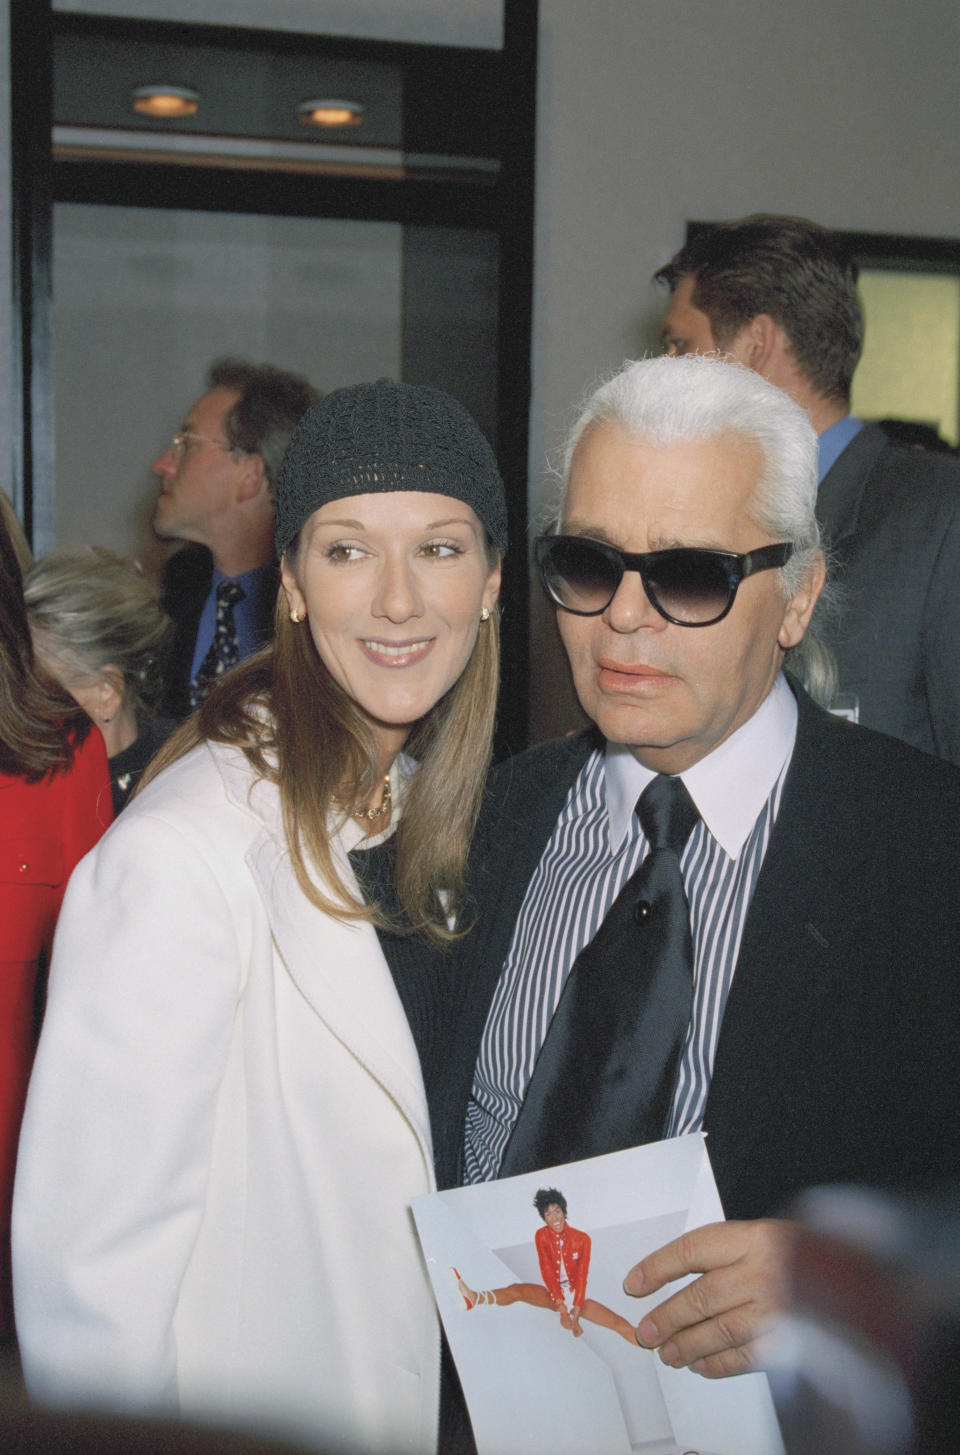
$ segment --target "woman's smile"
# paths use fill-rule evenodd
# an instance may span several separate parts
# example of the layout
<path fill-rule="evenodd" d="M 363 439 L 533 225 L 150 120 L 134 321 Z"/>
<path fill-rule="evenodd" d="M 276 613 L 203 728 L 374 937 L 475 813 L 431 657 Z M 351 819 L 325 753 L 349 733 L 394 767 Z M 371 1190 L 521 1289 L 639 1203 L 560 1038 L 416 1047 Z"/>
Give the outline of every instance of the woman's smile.
<path fill-rule="evenodd" d="M 404 667 L 422 659 L 432 646 L 432 637 L 406 642 L 389 642 L 369 639 L 362 641 L 362 646 L 373 659 L 382 661 L 386 667 Z"/>

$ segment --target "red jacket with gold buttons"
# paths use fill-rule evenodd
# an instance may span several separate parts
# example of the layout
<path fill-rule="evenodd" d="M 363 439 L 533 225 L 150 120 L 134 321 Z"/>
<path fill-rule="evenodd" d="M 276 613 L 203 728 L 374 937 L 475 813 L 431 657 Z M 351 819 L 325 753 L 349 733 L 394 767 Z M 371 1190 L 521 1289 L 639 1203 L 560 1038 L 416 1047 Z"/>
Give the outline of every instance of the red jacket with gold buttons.
<path fill-rule="evenodd" d="M 585 1298 L 591 1246 L 589 1235 L 566 1224 L 559 1235 L 546 1223 L 535 1233 L 535 1241 L 543 1282 L 555 1302 L 564 1302 L 564 1296 L 561 1282 L 564 1276 L 569 1280 L 572 1306 L 582 1308 Z"/>

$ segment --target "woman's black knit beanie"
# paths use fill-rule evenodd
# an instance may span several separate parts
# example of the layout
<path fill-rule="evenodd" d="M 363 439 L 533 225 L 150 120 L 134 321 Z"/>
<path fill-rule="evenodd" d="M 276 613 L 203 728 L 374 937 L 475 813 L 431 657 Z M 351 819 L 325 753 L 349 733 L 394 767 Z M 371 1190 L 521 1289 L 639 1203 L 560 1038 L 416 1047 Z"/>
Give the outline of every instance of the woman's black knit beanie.
<path fill-rule="evenodd" d="M 399 491 L 427 491 L 450 496 L 471 506 L 497 548 L 504 553 L 508 542 L 507 515 L 504 488 L 492 449 L 468 411 L 450 395 L 432 387 L 403 384 L 384 379 L 334 390 L 308 409 L 295 428 L 279 472 L 276 493 L 275 539 L 278 558 L 289 547 L 310 515 L 327 502 L 358 494 Z"/>

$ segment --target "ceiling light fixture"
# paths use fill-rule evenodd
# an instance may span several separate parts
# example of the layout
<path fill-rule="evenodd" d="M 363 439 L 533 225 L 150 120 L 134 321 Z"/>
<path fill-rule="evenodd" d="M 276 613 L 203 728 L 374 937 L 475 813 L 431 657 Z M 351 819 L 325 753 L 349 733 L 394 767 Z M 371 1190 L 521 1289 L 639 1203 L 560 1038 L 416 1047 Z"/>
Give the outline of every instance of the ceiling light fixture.
<path fill-rule="evenodd" d="M 132 93 L 131 98 L 133 109 L 139 114 L 158 119 L 175 119 L 194 115 L 198 110 L 201 98 L 198 92 L 189 88 L 173 85 L 155 84 L 137 87 Z"/>
<path fill-rule="evenodd" d="M 302 124 L 312 126 L 334 128 L 358 126 L 362 124 L 364 109 L 363 105 L 355 101 L 329 98 L 303 100 L 297 107 L 297 114 Z"/>

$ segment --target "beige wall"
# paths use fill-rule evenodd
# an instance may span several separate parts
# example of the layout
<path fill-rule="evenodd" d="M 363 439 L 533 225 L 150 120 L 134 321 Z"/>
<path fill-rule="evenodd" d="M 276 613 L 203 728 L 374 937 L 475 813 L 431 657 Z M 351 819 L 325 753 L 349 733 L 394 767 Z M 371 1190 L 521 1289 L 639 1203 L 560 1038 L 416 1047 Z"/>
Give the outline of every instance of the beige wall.
<path fill-rule="evenodd" d="M 533 466 L 538 469 L 557 422 L 594 370 L 614 366 L 645 342 L 655 343 L 659 301 L 649 273 L 682 243 L 685 220 L 736 216 L 754 210 L 791 211 L 843 228 L 960 236 L 960 99 L 956 63 L 960 47 L 960 10 L 952 0 L 926 0 L 907 8 L 897 0 L 817 0 L 800 7 L 763 0 L 601 0 L 542 0 L 534 360 L 535 389 Z"/>
<path fill-rule="evenodd" d="M 811 0 L 802 6 L 750 0 L 542 0 L 531 446 L 531 508 L 535 520 L 550 484 L 547 463 L 575 402 L 594 376 L 655 343 L 659 303 L 648 276 L 681 243 L 687 219 L 732 216 L 759 209 L 799 213 L 844 228 L 960 237 L 960 88 L 955 75 L 960 43 L 960 10 L 953 0 Z M 500 44 L 501 0 L 276 0 L 265 8 L 260 0 L 75 0 L 61 8 L 286 26 L 455 43 Z M 564 724 L 555 666 L 537 628 L 532 673 L 535 730 L 541 734 Z"/>

